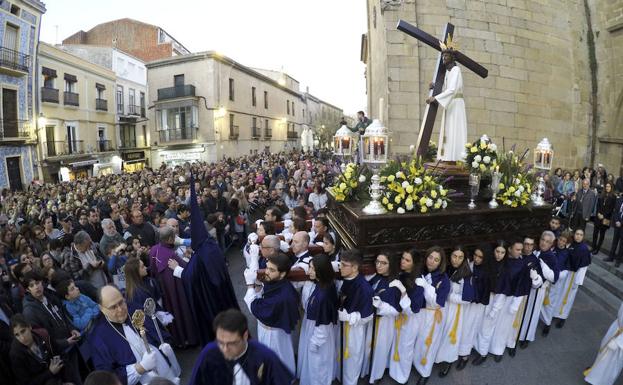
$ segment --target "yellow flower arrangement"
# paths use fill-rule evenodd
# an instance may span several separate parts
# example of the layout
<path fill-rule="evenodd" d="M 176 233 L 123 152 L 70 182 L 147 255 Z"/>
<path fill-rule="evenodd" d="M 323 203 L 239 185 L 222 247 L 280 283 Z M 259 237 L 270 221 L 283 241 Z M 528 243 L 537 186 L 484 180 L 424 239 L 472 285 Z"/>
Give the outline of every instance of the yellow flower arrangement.
<path fill-rule="evenodd" d="M 499 185 L 499 191 L 497 195 L 497 200 L 505 206 L 514 208 L 524 206 L 530 202 L 532 190 L 533 176 L 528 168 L 522 162 L 525 155 L 520 158 L 512 151 L 507 152 L 509 153 L 500 155 L 500 170 L 503 174 L 502 179 Z"/>
<path fill-rule="evenodd" d="M 348 163 L 345 167 L 344 171 L 340 173 L 334 181 L 333 186 L 329 187 L 328 190 L 334 197 L 337 202 L 343 202 L 358 198 L 358 196 L 366 192 L 369 184 L 369 171 L 366 169 L 354 163 Z"/>
<path fill-rule="evenodd" d="M 485 137 L 477 140 L 472 143 L 465 143 L 466 153 L 465 164 L 469 167 L 471 173 L 487 174 L 495 170 L 495 169 L 498 164 L 497 146 L 489 139 Z"/>

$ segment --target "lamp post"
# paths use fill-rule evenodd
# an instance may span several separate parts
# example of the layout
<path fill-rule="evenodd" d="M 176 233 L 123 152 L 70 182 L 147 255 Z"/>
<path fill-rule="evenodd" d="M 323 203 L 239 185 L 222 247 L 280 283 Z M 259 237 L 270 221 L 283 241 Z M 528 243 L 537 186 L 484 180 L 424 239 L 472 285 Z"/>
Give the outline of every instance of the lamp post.
<path fill-rule="evenodd" d="M 382 187 L 380 184 L 380 178 L 378 174 L 379 170 L 387 161 L 389 138 L 387 128 L 383 126 L 379 120 L 375 119 L 366 129 L 362 137 L 363 145 L 361 151 L 363 151 L 363 162 L 368 164 L 373 171 L 373 175 L 371 179 L 370 194 L 372 199 L 369 203 L 363 210 L 364 213 L 372 215 L 387 213 L 385 209 L 379 201 L 382 195 Z"/>

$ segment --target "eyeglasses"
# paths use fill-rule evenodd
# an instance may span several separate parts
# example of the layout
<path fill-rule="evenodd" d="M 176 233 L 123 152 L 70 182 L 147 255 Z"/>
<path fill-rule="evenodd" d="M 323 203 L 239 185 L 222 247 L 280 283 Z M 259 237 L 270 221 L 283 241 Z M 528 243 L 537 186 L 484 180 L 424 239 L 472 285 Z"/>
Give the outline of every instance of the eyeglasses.
<path fill-rule="evenodd" d="M 386 261 L 376 260 L 375 263 L 377 265 L 387 265 L 390 263 Z"/>
<path fill-rule="evenodd" d="M 241 344 L 243 341 L 243 339 L 238 339 L 240 340 L 226 342 L 217 340 L 217 343 L 220 348 L 224 349 L 228 349 L 236 346 Z"/>
<path fill-rule="evenodd" d="M 122 307 L 126 306 L 126 302 L 125 299 L 122 299 L 118 302 L 108 307 L 104 307 L 107 309 L 111 311 L 115 311 L 122 308 Z"/>

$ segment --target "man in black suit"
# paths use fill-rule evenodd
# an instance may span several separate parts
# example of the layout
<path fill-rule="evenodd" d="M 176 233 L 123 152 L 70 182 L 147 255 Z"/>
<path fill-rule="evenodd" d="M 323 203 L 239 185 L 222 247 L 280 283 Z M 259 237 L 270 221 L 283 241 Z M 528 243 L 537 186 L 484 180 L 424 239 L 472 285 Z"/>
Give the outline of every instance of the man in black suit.
<path fill-rule="evenodd" d="M 617 198 L 613 212 L 611 221 L 611 225 L 614 229 L 614 234 L 610 252 L 609 257 L 605 261 L 612 262 L 610 261 L 615 261 L 615 266 L 618 267 L 623 259 L 623 196 L 618 198 Z"/>

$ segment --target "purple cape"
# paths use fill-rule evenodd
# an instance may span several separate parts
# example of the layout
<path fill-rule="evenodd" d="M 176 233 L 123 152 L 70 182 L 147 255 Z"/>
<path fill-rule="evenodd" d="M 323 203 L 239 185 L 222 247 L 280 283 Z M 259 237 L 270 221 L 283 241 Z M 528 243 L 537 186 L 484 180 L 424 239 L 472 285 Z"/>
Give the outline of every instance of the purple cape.
<path fill-rule="evenodd" d="M 264 291 L 262 297 L 255 299 L 251 304 L 251 313 L 263 324 L 267 326 L 281 329 L 290 334 L 295 328 L 300 317 L 299 312 L 299 297 L 297 291 L 286 278 L 276 282 L 269 282 L 264 284 Z"/>
<path fill-rule="evenodd" d="M 568 262 L 569 270 L 576 272 L 581 268 L 590 265 L 591 261 L 591 255 L 587 245 L 585 242 L 580 243 L 573 242 L 569 248 L 569 253 Z"/>
<path fill-rule="evenodd" d="M 311 295 L 307 305 L 306 318 L 310 320 L 316 321 L 316 326 L 322 325 L 337 324 L 337 292 L 334 282 L 329 287 L 323 288 L 317 285 Z"/>
<path fill-rule="evenodd" d="M 215 342 L 209 343 L 201 352 L 195 363 L 189 385 L 233 385 L 233 368 L 236 362 L 241 366 L 243 371 L 249 379 L 251 385 L 290 385 L 294 380 L 294 376 L 273 351 L 264 345 L 254 340 L 249 340 L 246 353 L 236 361 L 229 361 L 225 359 Z"/>
<path fill-rule="evenodd" d="M 361 318 L 365 318 L 373 314 L 372 298 L 374 293 L 372 288 L 363 275 L 358 274 L 358 276 L 350 280 L 343 280 L 339 295 L 340 308 L 349 313 L 358 312 L 360 313 Z"/>

